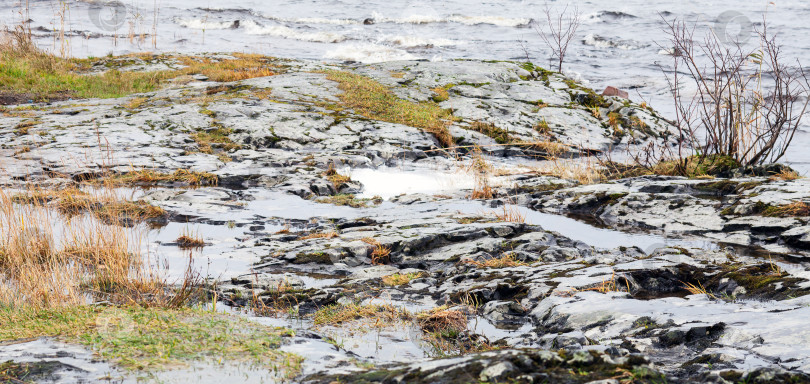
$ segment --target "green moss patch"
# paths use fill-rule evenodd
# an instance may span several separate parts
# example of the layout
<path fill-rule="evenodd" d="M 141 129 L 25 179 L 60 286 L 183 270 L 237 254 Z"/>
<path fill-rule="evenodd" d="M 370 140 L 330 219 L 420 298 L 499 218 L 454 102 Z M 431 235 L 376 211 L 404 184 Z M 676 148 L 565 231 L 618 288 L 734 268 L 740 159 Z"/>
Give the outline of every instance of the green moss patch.
<path fill-rule="evenodd" d="M 81 306 L 70 308 L 43 310 L 0 309 L 0 341 L 37 337 L 53 337 L 71 343 L 78 343 L 91 348 L 103 358 L 110 360 L 124 368 L 143 370 L 162 369 L 186 365 L 192 362 L 249 362 L 277 371 L 282 377 L 292 377 L 300 371 L 301 358 L 295 355 L 278 351 L 284 336 L 292 335 L 291 330 L 260 325 L 234 316 L 196 309 L 166 309 L 133 307 L 129 308 Z"/>
<path fill-rule="evenodd" d="M 434 102 L 423 102 L 419 103 L 401 99 L 385 86 L 367 77 L 349 72 L 332 70 L 326 71 L 327 79 L 338 82 L 338 88 L 344 92 L 339 97 L 344 107 L 352 109 L 358 114 L 371 119 L 406 125 L 419 128 L 434 135 L 443 146 L 449 147 L 454 145 L 454 141 L 448 130 L 448 126 L 452 118 L 450 111 L 441 108 Z"/>

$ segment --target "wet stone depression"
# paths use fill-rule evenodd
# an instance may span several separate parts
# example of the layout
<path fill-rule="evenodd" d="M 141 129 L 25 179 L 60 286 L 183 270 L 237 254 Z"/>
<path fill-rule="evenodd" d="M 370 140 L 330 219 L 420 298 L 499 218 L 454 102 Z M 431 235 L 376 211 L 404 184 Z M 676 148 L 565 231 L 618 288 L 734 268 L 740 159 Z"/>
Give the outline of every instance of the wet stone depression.
<path fill-rule="evenodd" d="M 301 356 L 304 363 L 292 382 L 318 383 L 621 382 L 806 382 L 810 364 L 810 333 L 806 332 L 810 283 L 805 257 L 810 246 L 809 210 L 800 209 L 810 198 L 810 185 L 805 179 L 781 180 L 762 170 L 743 170 L 711 181 L 651 176 L 597 183 L 560 170 L 561 163 L 574 170 L 588 154 L 671 141 L 670 126 L 649 109 L 619 98 L 603 97 L 555 73 L 518 63 L 465 61 L 388 63 L 365 66 L 343 66 L 280 60 L 278 75 L 222 84 L 200 78 L 134 97 L 9 107 L 0 123 L 4 171 L 0 179 L 8 189 L 92 187 L 95 180 L 114 177 L 117 192 L 164 211 L 144 222 L 117 222 L 143 235 L 136 249 L 161 263 L 169 280 L 181 278 L 190 266 L 210 284 L 210 309 L 238 314 L 254 322 L 294 331 L 278 348 Z M 90 355 L 50 340 L 0 346 L 8 370 L 37 366 L 38 380 L 91 381 L 116 368 L 114 361 L 95 369 Z M 235 374 L 252 381 L 284 381 L 255 369 L 219 370 L 215 364 L 195 371 L 199 382 L 218 382 Z M 158 381 L 183 382 L 189 371 L 170 371 L 151 375 Z M 380 97 L 372 106 L 357 95 L 358 89 Z M 185 244 L 183 234 L 200 242 Z"/>

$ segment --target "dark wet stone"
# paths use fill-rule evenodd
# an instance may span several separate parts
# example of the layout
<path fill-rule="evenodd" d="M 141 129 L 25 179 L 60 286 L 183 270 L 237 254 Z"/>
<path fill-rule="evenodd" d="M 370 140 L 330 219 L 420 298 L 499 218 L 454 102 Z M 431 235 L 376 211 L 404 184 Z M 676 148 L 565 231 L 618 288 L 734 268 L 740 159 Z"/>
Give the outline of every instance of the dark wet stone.
<path fill-rule="evenodd" d="M 381 369 L 355 373 L 348 375 L 316 375 L 303 378 L 302 383 L 314 384 L 338 382 L 350 384 L 395 383 L 405 383 L 424 384 L 431 383 L 454 384 L 481 382 L 536 383 L 549 382 L 568 384 L 585 383 L 615 377 L 625 371 L 634 371 L 634 383 L 651 383 L 658 382 L 664 378 L 662 374 L 649 367 L 647 360 L 639 356 L 615 360 L 597 352 L 577 352 L 573 354 L 535 350 L 502 350 L 475 354 L 461 357 L 437 360 L 426 363 L 416 363 L 400 365 L 391 365 Z"/>
<path fill-rule="evenodd" d="M 59 378 L 56 374 L 61 371 L 82 371 L 77 368 L 58 361 L 21 362 L 8 361 L 4 363 L 0 363 L 0 381 L 7 383 L 49 382 L 56 382 Z M 66 356 L 56 356 L 60 358 Z"/>

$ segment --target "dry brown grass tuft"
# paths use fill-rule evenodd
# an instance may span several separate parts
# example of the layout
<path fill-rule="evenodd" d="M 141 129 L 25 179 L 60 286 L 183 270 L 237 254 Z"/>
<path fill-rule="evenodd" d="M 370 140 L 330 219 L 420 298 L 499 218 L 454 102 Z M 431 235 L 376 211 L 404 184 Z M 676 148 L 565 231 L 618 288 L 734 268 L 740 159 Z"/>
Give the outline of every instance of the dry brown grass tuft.
<path fill-rule="evenodd" d="M 608 123 L 611 127 L 615 129 L 620 128 L 620 127 L 622 120 L 622 115 L 616 112 L 612 112 L 608 114 Z"/>
<path fill-rule="evenodd" d="M 148 169 L 140 169 L 94 181 L 94 183 L 109 186 L 136 185 L 143 186 L 151 186 L 163 183 L 182 183 L 191 186 L 213 186 L 218 184 L 218 177 L 213 174 L 182 169 L 178 169 L 172 173 L 164 173 Z"/>
<path fill-rule="evenodd" d="M 589 107 L 587 108 L 588 110 L 594 118 L 601 120 L 601 111 L 599 107 L 597 106 L 592 106 L 594 107 Z"/>
<path fill-rule="evenodd" d="M 521 213 L 518 207 L 511 205 L 506 205 L 506 204 L 502 206 L 502 213 L 494 212 L 497 219 L 504 222 L 525 223 L 526 221 L 525 214 Z"/>
<path fill-rule="evenodd" d="M 594 286 L 589 288 L 583 289 L 583 291 L 596 291 L 601 293 L 618 292 L 622 291 L 617 284 L 615 272 L 612 274 L 610 279 L 603 280 L 602 282 Z M 629 292 L 629 286 L 628 289 Z"/>
<path fill-rule="evenodd" d="M 779 206 L 775 206 L 767 207 L 763 213 L 762 212 L 763 216 L 774 217 L 805 217 L 810 216 L 810 207 L 807 203 L 801 202 L 795 202 L 790 204 Z"/>
<path fill-rule="evenodd" d="M 471 333 L 468 329 L 467 316 L 461 311 L 443 306 L 417 314 L 417 322 L 424 333 L 423 340 L 433 347 L 433 356 L 442 357 L 487 351 L 495 349 L 484 337 Z"/>
<path fill-rule="evenodd" d="M 433 88 L 434 95 L 432 99 L 435 102 L 440 103 L 449 100 L 449 92 L 447 87 L 436 87 L 438 88 Z"/>
<path fill-rule="evenodd" d="M 270 287 L 259 295 L 256 290 L 251 290 L 250 306 L 256 315 L 263 316 L 275 316 L 284 313 L 288 313 L 299 305 L 298 297 L 296 294 L 296 289 L 291 286 L 286 280 L 281 280 L 275 287 Z"/>
<path fill-rule="evenodd" d="M 581 184 L 592 184 L 605 180 L 605 173 L 604 169 L 589 158 L 572 160 L 556 159 L 544 163 L 543 165 L 531 168 L 533 171 L 541 175 L 553 176 L 564 179 L 576 181 Z"/>
<path fill-rule="evenodd" d="M 348 176 L 340 174 L 335 168 L 333 163 L 330 163 L 328 169 L 323 174 L 333 185 L 337 191 L 341 185 L 347 183 L 351 181 L 351 178 Z"/>
<path fill-rule="evenodd" d="M 368 237 L 360 240 L 370 245 L 374 246 L 374 250 L 372 251 L 371 258 L 372 264 L 377 265 L 381 265 L 390 263 L 390 255 L 391 251 L 390 247 L 384 245 L 375 239 Z"/>
<path fill-rule="evenodd" d="M 199 74 L 207 76 L 210 80 L 220 82 L 230 82 L 260 77 L 272 76 L 277 74 L 278 68 L 273 62 L 274 58 L 253 54 L 235 53 L 231 55 L 237 59 L 216 59 L 200 57 L 182 56 L 178 57 L 178 61 L 187 66 L 180 71 L 184 75 Z"/>
<path fill-rule="evenodd" d="M 320 239 L 331 239 L 336 237 L 340 237 L 338 233 L 334 231 L 333 231 L 328 232 L 312 233 L 301 237 L 300 236 L 298 240 Z"/>
<path fill-rule="evenodd" d="M 317 326 L 334 326 L 351 322 L 359 322 L 364 326 L 376 328 L 383 328 L 391 326 L 403 321 L 410 321 L 412 315 L 405 310 L 394 306 L 390 304 L 368 304 L 364 305 L 356 303 L 350 304 L 336 304 L 323 307 L 314 314 L 313 323 Z"/>
<path fill-rule="evenodd" d="M 200 233 L 194 234 L 189 231 L 184 229 L 180 236 L 176 240 L 177 245 L 182 249 L 199 249 L 203 248 L 206 244 Z"/>
<path fill-rule="evenodd" d="M 469 264 L 481 268 L 506 268 L 522 266 L 527 265 L 525 261 L 518 260 L 513 254 L 509 253 L 505 254 L 498 258 L 494 258 L 483 261 L 467 260 L 464 261 L 465 264 Z"/>
<path fill-rule="evenodd" d="M 0 276 L 0 306 L 12 308 L 58 308 L 86 304 L 88 300 L 104 300 L 116 304 L 147 306 L 174 307 L 182 305 L 197 292 L 198 277 L 189 269 L 179 288 L 170 290 L 161 275 L 140 252 L 138 244 L 142 235 L 133 229 L 106 223 L 97 217 L 85 215 L 66 219 L 58 214 L 54 202 L 64 197 L 55 192 L 33 191 L 15 199 L 0 190 Z M 115 192 L 107 191 L 94 194 L 104 204 L 115 203 Z"/>
<path fill-rule="evenodd" d="M 20 123 L 15 126 L 15 133 L 18 135 L 27 135 L 29 132 L 30 128 L 31 128 L 42 122 L 38 120 L 29 120 Z"/>
<path fill-rule="evenodd" d="M 561 143 L 549 141 L 532 141 L 530 142 L 523 141 L 519 142 L 516 142 L 515 145 L 523 146 L 530 150 L 532 150 L 546 154 L 550 158 L 556 158 L 567 152 L 570 148 L 566 145 Z"/>
<path fill-rule="evenodd" d="M 786 181 L 791 181 L 799 179 L 801 176 L 795 171 L 788 169 L 782 169 L 780 172 L 770 177 L 770 180 L 775 181 L 779 180 Z"/>
<path fill-rule="evenodd" d="M 391 249 L 388 247 L 380 244 L 376 246 L 372 252 L 371 257 L 372 264 L 377 265 L 382 265 L 390 263 L 390 257 Z"/>
<path fill-rule="evenodd" d="M 446 332 L 451 331 L 457 333 L 462 332 L 466 330 L 468 321 L 466 315 L 459 310 L 452 310 L 443 306 L 417 314 L 417 320 L 419 325 L 422 330 L 429 333 L 438 332 Z"/>
<path fill-rule="evenodd" d="M 705 295 L 716 300 L 717 298 L 715 295 L 707 291 L 705 287 L 699 281 L 697 284 L 681 282 L 684 286 L 684 289 L 688 291 L 690 294 L 697 295 Z"/>
<path fill-rule="evenodd" d="M 467 171 L 473 173 L 474 183 L 474 187 L 469 197 L 471 199 L 491 199 L 494 195 L 493 191 L 490 185 L 490 178 L 494 168 L 491 165 L 484 157 L 480 147 L 475 147 L 472 152 L 472 156 Z"/>
<path fill-rule="evenodd" d="M 277 234 L 290 234 L 291 232 L 291 228 L 289 224 L 290 223 L 285 223 L 284 227 L 280 230 L 274 233 Z"/>
<path fill-rule="evenodd" d="M 550 136 L 552 132 L 546 120 L 543 120 L 535 125 L 534 128 L 538 133 L 544 136 L 548 137 Z"/>
<path fill-rule="evenodd" d="M 163 217 L 167 214 L 162 208 L 152 205 L 144 201 L 131 201 L 117 196 L 104 190 L 87 192 L 74 187 L 56 190 L 35 189 L 13 195 L 10 201 L 20 204 L 29 204 L 37 206 L 43 206 L 47 204 L 68 218 L 82 214 L 89 213 L 107 224 L 130 225 L 134 223 L 157 218 Z"/>

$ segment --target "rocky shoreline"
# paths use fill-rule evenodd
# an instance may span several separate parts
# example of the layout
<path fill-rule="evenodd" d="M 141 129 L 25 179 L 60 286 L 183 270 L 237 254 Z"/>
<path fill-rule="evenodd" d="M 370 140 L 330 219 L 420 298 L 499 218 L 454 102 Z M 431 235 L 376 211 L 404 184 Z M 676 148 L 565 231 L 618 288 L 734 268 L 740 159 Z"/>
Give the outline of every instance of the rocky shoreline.
<path fill-rule="evenodd" d="M 560 75 L 521 63 L 472 61 L 398 62 L 370 65 L 336 65 L 278 59 L 276 75 L 222 84 L 196 75 L 158 91 L 119 99 L 84 100 L 6 107 L 0 125 L 5 187 L 84 185 L 110 173 L 122 175 L 145 169 L 167 175 L 185 172 L 213 175 L 217 184 L 190 186 L 188 180 L 138 181 L 122 186 L 139 199 L 164 209 L 168 214 L 151 222 L 156 227 L 198 226 L 207 244 L 196 256 L 199 264 L 228 265 L 228 271 L 206 270 L 221 303 L 281 319 L 277 324 L 297 330 L 281 347 L 304 357 L 304 369 L 294 382 L 318 383 L 625 382 L 810 382 L 810 335 L 803 330 L 810 303 L 810 274 L 804 261 L 810 246 L 809 181 L 776 179 L 781 167 L 741 170 L 710 179 L 646 176 L 589 184 L 539 171 L 564 159 L 583 159 L 592 154 L 639 150 L 648 144 L 673 145 L 671 127 L 650 108 L 616 97 L 604 97 Z M 410 126 L 377 111 L 364 113 L 332 71 L 363 76 L 385 92 L 375 104 L 397 102 L 397 108 L 450 112 L 446 127 L 457 148 L 448 150 L 421 119 Z M 384 305 L 409 313 L 385 328 L 373 319 L 317 324 L 319 310 L 356 305 Z M 175 69 L 177 61 L 170 56 L 100 59 L 96 71 Z M 421 319 L 435 315 L 437 310 L 463 314 L 463 328 L 437 339 Z M 474 200 L 468 198 L 482 182 L 472 165 L 477 156 L 486 160 L 492 196 Z M 172 249 L 173 243 L 157 239 L 158 250 Z M 209 55 L 216 60 L 229 60 L 228 55 Z"/>

